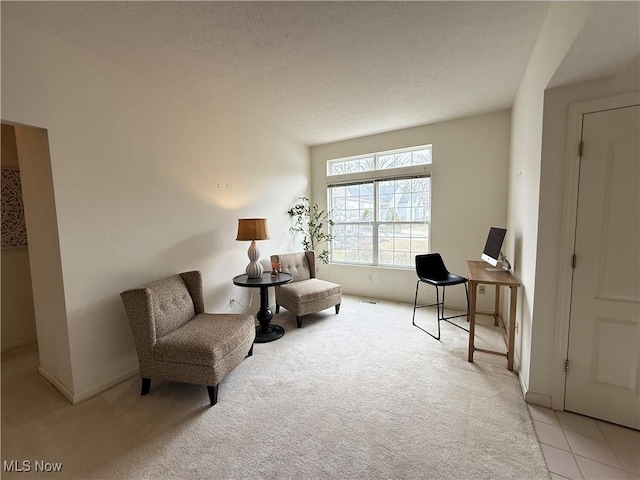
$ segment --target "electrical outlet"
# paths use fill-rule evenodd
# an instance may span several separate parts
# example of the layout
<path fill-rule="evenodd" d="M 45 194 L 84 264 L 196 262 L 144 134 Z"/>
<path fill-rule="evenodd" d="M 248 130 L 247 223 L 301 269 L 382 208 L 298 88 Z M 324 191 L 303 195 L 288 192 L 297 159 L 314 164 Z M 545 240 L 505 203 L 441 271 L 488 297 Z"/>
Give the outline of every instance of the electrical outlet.
<path fill-rule="evenodd" d="M 231 297 L 229 301 L 229 307 L 235 306 L 234 305 L 236 301 L 234 297 Z"/>
<path fill-rule="evenodd" d="M 369 282 L 373 282 L 373 275 L 371 274 L 369 274 L 368 277 Z"/>
<path fill-rule="evenodd" d="M 485 285 L 480 285 L 478 286 L 479 294 L 485 294 Z"/>

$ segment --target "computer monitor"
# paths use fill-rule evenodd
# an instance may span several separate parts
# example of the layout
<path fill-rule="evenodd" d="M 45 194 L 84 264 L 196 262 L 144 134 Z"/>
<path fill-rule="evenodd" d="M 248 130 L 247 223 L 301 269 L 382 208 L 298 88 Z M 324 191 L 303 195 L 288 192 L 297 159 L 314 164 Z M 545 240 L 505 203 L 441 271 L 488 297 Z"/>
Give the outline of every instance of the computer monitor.
<path fill-rule="evenodd" d="M 506 229 L 497 227 L 491 227 L 487 239 L 481 258 L 494 267 L 500 262 L 503 261 L 504 257 L 501 252 L 501 250 L 506 233 Z"/>

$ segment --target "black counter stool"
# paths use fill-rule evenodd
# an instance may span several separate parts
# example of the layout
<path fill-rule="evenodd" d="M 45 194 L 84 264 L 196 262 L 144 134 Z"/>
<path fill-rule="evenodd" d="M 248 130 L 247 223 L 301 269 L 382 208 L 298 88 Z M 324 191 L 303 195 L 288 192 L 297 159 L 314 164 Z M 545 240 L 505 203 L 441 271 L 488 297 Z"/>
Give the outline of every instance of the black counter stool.
<path fill-rule="evenodd" d="M 421 254 L 415 256 L 416 271 L 418 278 L 415 295 L 412 324 L 437 340 L 440 340 L 440 322 L 445 321 L 463 330 L 468 331 L 467 329 L 449 320 L 469 315 L 469 298 L 467 285 L 468 279 L 464 277 L 450 273 L 447 269 L 439 253 L 432 253 L 430 254 Z M 445 291 L 447 286 L 459 285 L 464 284 L 467 301 L 467 313 L 446 317 L 444 315 Z M 438 332 L 437 336 L 424 329 L 415 323 L 415 316 L 416 308 L 429 307 L 437 307 Z M 417 304 L 419 285 L 423 282 L 436 287 L 436 303 L 420 305 Z M 439 289 L 442 286 L 442 302 L 440 302 Z"/>

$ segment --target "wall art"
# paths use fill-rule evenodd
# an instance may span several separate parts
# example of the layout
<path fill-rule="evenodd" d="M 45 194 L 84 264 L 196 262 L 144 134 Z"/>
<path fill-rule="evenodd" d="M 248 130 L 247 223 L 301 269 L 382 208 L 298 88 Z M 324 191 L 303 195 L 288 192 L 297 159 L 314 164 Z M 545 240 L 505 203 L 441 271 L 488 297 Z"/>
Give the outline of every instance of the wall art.
<path fill-rule="evenodd" d="M 25 247 L 28 245 L 21 184 L 20 172 L 17 170 L 2 168 L 1 171 L 1 240 L 3 249 Z"/>

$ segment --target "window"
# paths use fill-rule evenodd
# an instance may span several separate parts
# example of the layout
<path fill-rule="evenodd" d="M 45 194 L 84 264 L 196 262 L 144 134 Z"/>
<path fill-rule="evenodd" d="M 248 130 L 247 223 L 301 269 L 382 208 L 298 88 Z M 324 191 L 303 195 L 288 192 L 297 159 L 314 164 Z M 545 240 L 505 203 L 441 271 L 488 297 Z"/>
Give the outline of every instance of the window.
<path fill-rule="evenodd" d="M 328 202 L 334 224 L 330 231 L 333 236 L 330 249 L 332 263 L 347 263 L 396 267 L 411 267 L 415 265 L 415 254 L 429 252 L 431 172 L 431 145 L 421 147 L 328 161 Z"/>
<path fill-rule="evenodd" d="M 358 173 L 402 167 L 431 164 L 431 145 L 422 147 L 386 152 L 370 155 L 366 155 L 341 159 L 331 160 L 327 162 L 327 172 L 328 176 Z"/>

